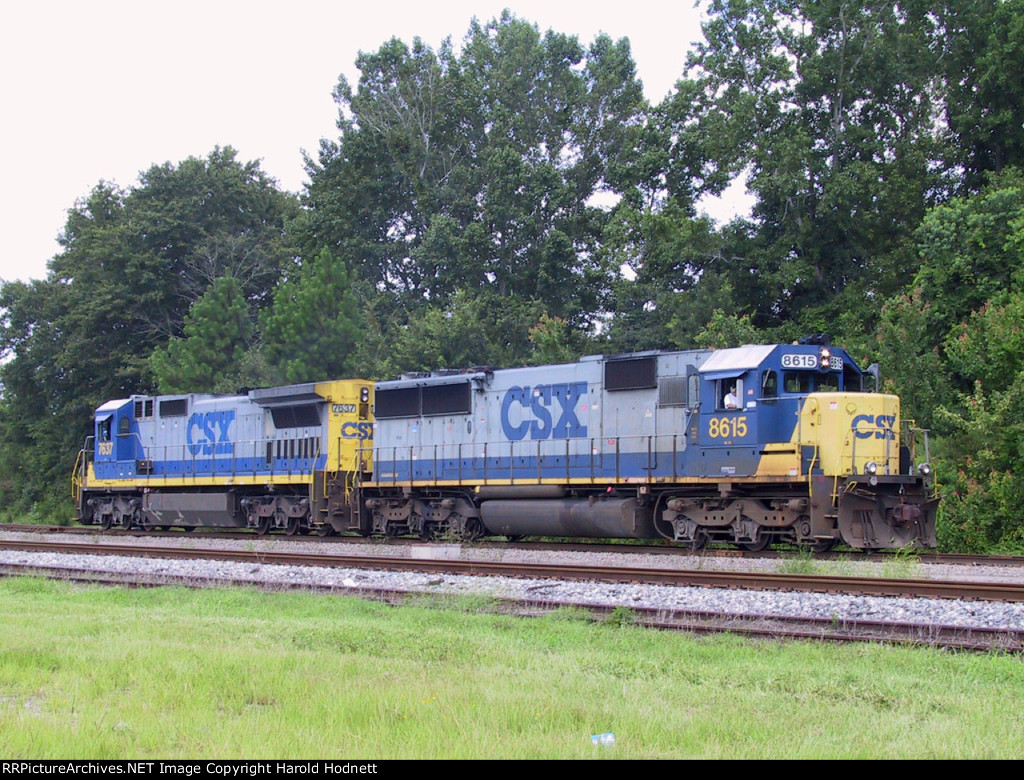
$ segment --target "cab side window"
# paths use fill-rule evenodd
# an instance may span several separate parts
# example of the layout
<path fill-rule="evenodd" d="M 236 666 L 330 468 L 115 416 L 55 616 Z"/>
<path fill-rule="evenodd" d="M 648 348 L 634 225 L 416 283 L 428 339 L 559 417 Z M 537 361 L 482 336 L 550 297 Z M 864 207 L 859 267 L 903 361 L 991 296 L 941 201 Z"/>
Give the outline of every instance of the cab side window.
<path fill-rule="evenodd" d="M 778 374 L 773 370 L 766 370 L 762 376 L 762 390 L 761 394 L 763 402 L 769 404 L 774 403 L 778 396 Z"/>
<path fill-rule="evenodd" d="M 718 381 L 718 387 L 717 398 L 719 399 L 718 408 L 721 410 L 734 410 L 742 408 L 743 390 L 743 380 L 740 378 L 727 378 Z"/>

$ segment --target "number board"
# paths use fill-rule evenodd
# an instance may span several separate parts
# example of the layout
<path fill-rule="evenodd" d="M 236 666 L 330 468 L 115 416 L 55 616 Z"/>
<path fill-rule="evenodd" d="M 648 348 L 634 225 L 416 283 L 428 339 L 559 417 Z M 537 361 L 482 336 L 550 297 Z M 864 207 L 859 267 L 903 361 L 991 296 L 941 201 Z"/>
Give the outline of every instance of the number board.
<path fill-rule="evenodd" d="M 782 355 L 781 362 L 782 367 L 786 369 L 817 369 L 819 365 L 819 356 L 811 354 L 798 354 L 790 353 Z M 831 356 L 829 366 L 831 370 L 843 370 L 843 361 L 842 357 L 836 356 Z"/>

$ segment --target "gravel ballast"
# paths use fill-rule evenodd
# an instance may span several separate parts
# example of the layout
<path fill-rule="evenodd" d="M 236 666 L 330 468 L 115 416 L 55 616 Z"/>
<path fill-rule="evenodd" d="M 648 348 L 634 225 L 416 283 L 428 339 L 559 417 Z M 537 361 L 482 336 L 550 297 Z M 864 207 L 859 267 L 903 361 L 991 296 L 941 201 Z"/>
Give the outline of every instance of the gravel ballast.
<path fill-rule="evenodd" d="M 196 560 L 148 559 L 123 556 L 39 553 L 0 550 L 0 564 L 107 572 L 229 582 L 257 583 L 264 587 L 298 586 L 405 591 L 440 594 L 479 594 L 509 599 L 721 613 L 729 615 L 789 616 L 844 620 L 912 622 L 924 625 L 1024 631 L 1024 604 L 958 600 L 942 600 L 665 586 L 391 572 L 348 568 L 328 568 Z M 95 540 L 99 543 L 152 545 L 165 543 L 176 548 L 205 548 L 327 553 L 342 555 L 385 555 L 534 562 L 542 560 L 583 565 L 602 565 L 614 560 L 621 565 L 690 569 L 744 569 L 777 570 L 780 561 L 684 556 L 646 556 L 634 553 L 587 553 L 463 547 L 457 545 L 421 546 L 325 544 L 264 539 L 221 540 L 198 537 L 162 539 L 106 536 Z M 926 565 L 918 565 L 907 576 L 920 579 L 1017 580 L 1024 578 L 1020 569 Z M 842 573 L 857 576 L 886 573 L 879 562 L 842 563 Z M 0 539 L 42 539 L 41 535 L 1 532 Z"/>

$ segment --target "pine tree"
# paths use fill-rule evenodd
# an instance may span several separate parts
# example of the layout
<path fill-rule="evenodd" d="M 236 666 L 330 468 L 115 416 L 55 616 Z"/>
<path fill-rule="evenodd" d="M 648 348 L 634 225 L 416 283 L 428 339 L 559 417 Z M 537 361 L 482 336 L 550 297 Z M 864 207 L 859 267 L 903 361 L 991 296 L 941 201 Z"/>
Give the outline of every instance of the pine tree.
<path fill-rule="evenodd" d="M 274 381 L 292 383 L 341 378 L 352 373 L 359 330 L 360 317 L 356 297 L 352 289 L 349 270 L 344 263 L 335 259 L 329 250 L 323 249 L 314 261 L 302 269 L 296 279 L 283 281 L 275 291 L 272 308 L 263 311 L 260 316 L 264 356 Z"/>
<path fill-rule="evenodd" d="M 184 337 L 172 339 L 152 354 L 150 364 L 160 391 L 165 393 L 212 392 L 223 388 L 224 381 L 237 373 L 249 346 L 253 333 L 253 327 L 241 284 L 233 276 L 225 276 L 215 280 L 206 291 L 192 306 L 186 317 L 184 328 Z"/>

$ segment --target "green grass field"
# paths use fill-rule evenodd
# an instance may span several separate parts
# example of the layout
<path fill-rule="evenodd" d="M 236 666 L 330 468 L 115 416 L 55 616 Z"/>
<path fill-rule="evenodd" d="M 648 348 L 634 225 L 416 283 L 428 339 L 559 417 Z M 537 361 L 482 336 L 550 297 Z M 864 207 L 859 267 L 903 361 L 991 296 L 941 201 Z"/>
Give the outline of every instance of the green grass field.
<path fill-rule="evenodd" d="M 142 590 L 103 589 L 27 578 L 0 581 L 0 758 L 324 758 L 347 759 L 430 758 L 1019 758 L 1024 752 L 1024 665 L 1015 656 L 962 654 L 921 649 L 764 642 L 727 637 L 697 638 L 615 624 L 595 624 L 569 613 L 536 620 L 491 614 L 481 600 L 398 608 L 331 596 L 262 593 L 245 590 L 194 591 L 181 588 Z M 590 735 L 613 731 L 615 745 L 594 747 Z"/>

